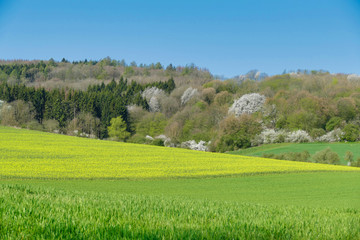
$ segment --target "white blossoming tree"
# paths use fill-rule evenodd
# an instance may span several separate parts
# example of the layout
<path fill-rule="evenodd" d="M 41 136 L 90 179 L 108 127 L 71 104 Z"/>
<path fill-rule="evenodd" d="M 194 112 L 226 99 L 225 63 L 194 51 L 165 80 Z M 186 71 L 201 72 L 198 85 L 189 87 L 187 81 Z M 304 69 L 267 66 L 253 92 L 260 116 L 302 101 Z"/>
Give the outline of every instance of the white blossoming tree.
<path fill-rule="evenodd" d="M 146 88 L 142 93 L 142 97 L 147 100 L 147 101 L 149 105 L 149 110 L 152 112 L 159 112 L 161 109 L 160 103 L 159 99 L 166 96 L 165 92 L 163 90 L 156 87 L 148 87 L 150 88 Z"/>
<path fill-rule="evenodd" d="M 203 151 L 208 151 L 207 142 L 203 141 L 202 140 L 197 143 L 195 140 L 191 140 L 181 143 L 181 147 L 183 148 L 187 148 L 192 150 Z"/>
<path fill-rule="evenodd" d="M 156 87 L 149 87 L 147 88 L 143 91 L 141 95 L 142 95 L 142 97 L 148 101 L 150 101 L 151 98 L 155 96 L 156 97 L 158 97 L 162 95 L 165 95 L 165 92 L 163 90 Z"/>
<path fill-rule="evenodd" d="M 299 143 L 308 142 L 312 142 L 312 139 L 306 131 L 302 130 L 296 130 L 298 131 L 290 132 L 285 138 L 285 142 Z"/>
<path fill-rule="evenodd" d="M 234 101 L 233 105 L 230 107 L 228 112 L 231 114 L 232 113 L 236 115 L 237 117 L 244 113 L 249 114 L 251 114 L 261 110 L 262 109 L 266 99 L 266 97 L 257 93 L 253 93 L 249 94 L 246 94 Z"/>
<path fill-rule="evenodd" d="M 355 74 L 351 74 L 347 76 L 347 80 L 352 81 L 360 81 L 360 75 Z"/>
<path fill-rule="evenodd" d="M 320 137 L 316 139 L 316 141 L 323 142 L 337 142 L 341 140 L 341 138 L 343 135 L 344 133 L 339 129 L 337 128 L 333 130 Z"/>
<path fill-rule="evenodd" d="M 198 95 L 199 95 L 199 93 L 197 89 L 190 87 L 187 89 L 186 89 L 181 97 L 181 103 L 182 105 L 186 104 L 189 100 Z"/>
<path fill-rule="evenodd" d="M 159 112 L 161 108 L 158 98 L 159 97 L 154 96 L 152 98 L 151 96 L 149 103 L 148 101 L 149 106 L 149 110 L 152 112 Z"/>

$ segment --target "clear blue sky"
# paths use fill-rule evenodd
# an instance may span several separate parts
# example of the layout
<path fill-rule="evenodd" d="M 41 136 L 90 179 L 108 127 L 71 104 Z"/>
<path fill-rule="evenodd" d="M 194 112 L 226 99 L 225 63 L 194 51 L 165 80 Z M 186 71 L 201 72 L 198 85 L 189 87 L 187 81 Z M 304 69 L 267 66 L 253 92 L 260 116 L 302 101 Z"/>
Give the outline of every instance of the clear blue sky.
<path fill-rule="evenodd" d="M 229 77 L 244 73 L 251 69 L 257 69 L 272 74 L 280 73 L 284 70 L 307 69 L 323 69 L 335 72 L 360 74 L 360 0 L 240 0 L 198 1 L 194 0 L 170 1 L 160 0 L 156 1 L 142 0 L 135 1 L 125 0 L 114 1 L 74 0 L 48 1 L 42 0 L 0 0 L 0 59 L 46 59 L 53 58 L 60 61 L 63 57 L 70 60 L 99 59 L 109 56 L 114 59 L 125 59 L 128 63 L 134 61 L 147 64 L 158 61 L 165 65 L 172 63 L 176 65 L 184 65 L 190 63 L 209 69 L 212 73 Z"/>

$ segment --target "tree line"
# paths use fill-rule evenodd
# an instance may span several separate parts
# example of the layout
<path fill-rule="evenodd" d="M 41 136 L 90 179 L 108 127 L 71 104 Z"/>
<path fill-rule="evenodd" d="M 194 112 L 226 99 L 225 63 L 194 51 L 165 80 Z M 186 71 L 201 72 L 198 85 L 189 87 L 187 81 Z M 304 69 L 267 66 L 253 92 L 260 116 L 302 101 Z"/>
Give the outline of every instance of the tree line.
<path fill-rule="evenodd" d="M 175 89 L 175 84 L 172 78 L 165 82 L 158 82 L 146 84 L 139 84 L 135 81 L 129 82 L 121 77 L 119 81 L 112 80 L 109 84 L 105 85 L 104 83 L 89 86 L 86 91 L 70 89 L 60 89 L 46 90 L 43 88 L 27 87 L 24 85 L 12 85 L 5 83 L 0 83 L 0 99 L 10 104 L 17 101 L 22 101 L 31 105 L 27 110 L 33 113 L 31 116 L 40 124 L 47 120 L 54 120 L 58 122 L 59 129 L 63 132 L 73 124 L 73 120 L 79 121 L 79 117 L 84 117 L 87 113 L 87 120 L 91 122 L 96 122 L 95 126 L 87 132 L 92 133 L 97 137 L 101 139 L 108 137 L 108 127 L 112 118 L 120 117 L 125 121 L 128 131 L 132 132 L 128 116 L 127 106 L 132 105 L 136 105 L 149 110 L 148 102 L 141 96 L 141 92 L 148 87 L 156 87 L 169 93 Z M 20 111 L 19 105 L 11 107 L 7 110 L 12 111 L 15 113 Z M 2 112 L 2 119 L 6 118 L 6 114 Z M 17 125 L 15 117 L 13 125 Z"/>

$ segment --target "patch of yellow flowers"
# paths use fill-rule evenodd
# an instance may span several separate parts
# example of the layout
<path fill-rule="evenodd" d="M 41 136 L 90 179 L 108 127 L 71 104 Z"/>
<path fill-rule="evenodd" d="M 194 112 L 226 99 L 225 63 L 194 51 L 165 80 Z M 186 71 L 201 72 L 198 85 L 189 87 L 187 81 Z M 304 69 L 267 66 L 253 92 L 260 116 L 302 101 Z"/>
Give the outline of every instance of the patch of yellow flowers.
<path fill-rule="evenodd" d="M 131 144 L 80 138 L 20 129 L 9 128 L 0 126 L 0 177 L 58 178 L 123 178 L 127 179 L 144 178 L 198 177 L 279 172 L 328 171 L 360 171 L 360 168 L 288 161 L 231 155 L 225 154 L 200 152 L 182 149 L 151 146 L 147 145 Z"/>

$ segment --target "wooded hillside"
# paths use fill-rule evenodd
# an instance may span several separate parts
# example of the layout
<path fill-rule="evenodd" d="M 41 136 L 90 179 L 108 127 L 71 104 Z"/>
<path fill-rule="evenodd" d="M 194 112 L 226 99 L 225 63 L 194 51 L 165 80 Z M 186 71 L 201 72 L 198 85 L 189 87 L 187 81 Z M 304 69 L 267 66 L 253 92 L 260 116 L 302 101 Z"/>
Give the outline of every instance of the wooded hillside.
<path fill-rule="evenodd" d="M 81 61 L 71 63 L 64 59 L 60 63 L 53 60 L 45 61 L 0 61 L 0 76 L 1 124 L 87 137 L 110 138 L 123 141 L 172 146 L 181 146 L 199 150 L 226 151 L 269 143 L 319 141 L 355 141 L 359 140 L 360 118 L 360 77 L 356 75 L 332 74 L 325 71 L 299 71 L 268 77 L 260 81 L 236 78 L 223 81 L 216 79 L 205 69 L 201 69 L 193 65 L 182 67 L 169 65 L 165 67 L 159 63 L 147 65 L 117 61 L 107 58 L 98 61 Z"/>

